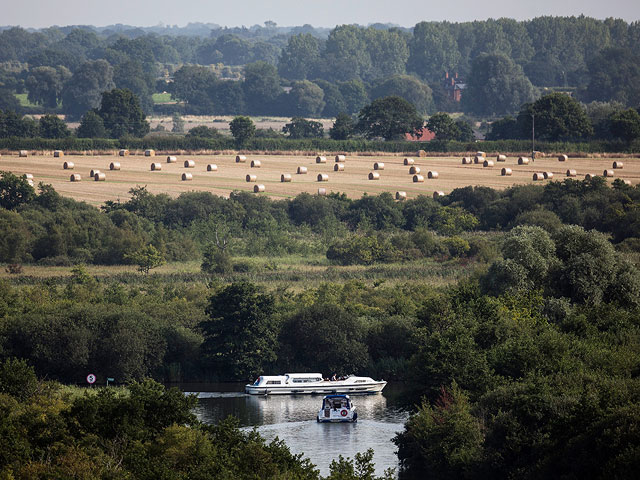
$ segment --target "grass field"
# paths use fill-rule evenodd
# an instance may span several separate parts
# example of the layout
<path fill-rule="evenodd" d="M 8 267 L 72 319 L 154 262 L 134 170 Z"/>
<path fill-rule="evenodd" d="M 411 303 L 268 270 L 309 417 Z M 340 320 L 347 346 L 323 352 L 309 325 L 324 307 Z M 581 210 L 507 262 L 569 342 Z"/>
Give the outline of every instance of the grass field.
<path fill-rule="evenodd" d="M 152 94 L 152 98 L 154 103 L 156 104 L 171 103 L 176 103 L 174 102 L 176 101 L 171 98 L 171 94 L 166 92 L 164 93 L 156 93 Z"/>
<path fill-rule="evenodd" d="M 37 105 L 32 103 L 28 100 L 28 96 L 27 92 L 22 94 L 15 94 L 16 97 L 20 103 L 21 106 L 26 107 L 33 107 Z"/>
<path fill-rule="evenodd" d="M 436 191 L 447 193 L 455 188 L 470 185 L 480 185 L 501 189 L 517 184 L 533 183 L 533 172 L 552 172 L 555 180 L 564 180 L 566 169 L 575 169 L 580 180 L 588 173 L 603 175 L 603 170 L 612 168 L 613 158 L 571 158 L 565 162 L 559 162 L 556 157 L 539 159 L 528 165 L 518 166 L 516 158 L 508 158 L 506 162 L 495 162 L 493 168 L 485 168 L 480 164 L 462 165 L 460 157 L 413 158 L 424 177 L 424 183 L 414 183 L 402 156 L 347 156 L 344 172 L 334 172 L 334 158 L 328 156 L 326 164 L 317 164 L 314 156 L 276 155 L 247 155 L 247 163 L 235 163 L 235 155 L 178 155 L 178 163 L 166 164 L 166 155 L 159 155 L 153 158 L 140 155 L 121 157 L 113 155 L 70 155 L 56 159 L 52 155 L 35 155 L 20 159 L 15 152 L 0 157 L 0 170 L 7 170 L 17 174 L 32 173 L 35 183 L 43 182 L 51 185 L 61 194 L 99 206 L 107 200 L 127 200 L 131 187 L 146 186 L 151 193 L 166 193 L 174 197 L 183 192 L 198 190 L 226 196 L 233 190 L 253 191 L 254 184 L 264 184 L 265 192 L 259 194 L 277 198 L 291 198 L 302 192 L 317 193 L 319 187 L 325 188 L 327 192 L 342 192 L 352 198 L 384 192 L 406 191 L 408 199 L 422 194 L 431 196 Z M 624 163 L 624 169 L 614 170 L 615 178 L 629 179 L 634 185 L 640 182 L 640 160 L 631 158 L 616 158 L 615 161 Z M 367 180 L 375 162 L 384 162 L 384 170 L 379 170 L 380 180 Z M 89 177 L 89 171 L 96 168 L 106 174 L 106 182 L 94 182 Z M 286 172 L 292 175 L 291 183 L 280 183 L 280 176 Z M 110 162 L 121 162 L 121 171 L 109 171 Z M 64 160 L 76 163 L 74 170 L 63 170 Z M 501 167 L 512 168 L 513 176 L 501 176 Z M 71 173 L 82 175 L 82 182 L 69 182 Z M 321 173 L 327 173 L 330 181 L 318 182 L 316 176 Z M 195 160 L 195 168 L 184 168 L 183 163 L 187 159 Z M 161 163 L 162 171 L 150 171 L 151 162 Z M 262 168 L 250 168 L 250 160 L 261 160 Z M 186 172 L 193 175 L 193 181 L 181 181 L 181 175 Z M 438 171 L 438 179 L 427 179 L 428 170 Z M 298 166 L 307 167 L 308 173 L 304 175 L 295 174 Z M 257 182 L 245 182 L 246 174 L 257 175 Z M 218 172 L 207 172 L 208 163 L 217 164 Z"/>

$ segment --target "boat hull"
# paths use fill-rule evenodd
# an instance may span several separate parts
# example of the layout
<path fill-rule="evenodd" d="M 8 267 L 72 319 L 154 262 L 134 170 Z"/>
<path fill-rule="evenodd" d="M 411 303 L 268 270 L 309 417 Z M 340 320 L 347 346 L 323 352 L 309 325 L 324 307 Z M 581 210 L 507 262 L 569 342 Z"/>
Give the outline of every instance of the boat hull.
<path fill-rule="evenodd" d="M 338 382 L 322 382 L 322 384 L 308 385 L 283 385 L 261 386 L 247 385 L 245 388 L 245 393 L 253 395 L 291 395 L 306 394 L 317 395 L 340 394 L 373 394 L 380 393 L 386 385 L 386 381 L 365 384 L 338 384 Z"/>

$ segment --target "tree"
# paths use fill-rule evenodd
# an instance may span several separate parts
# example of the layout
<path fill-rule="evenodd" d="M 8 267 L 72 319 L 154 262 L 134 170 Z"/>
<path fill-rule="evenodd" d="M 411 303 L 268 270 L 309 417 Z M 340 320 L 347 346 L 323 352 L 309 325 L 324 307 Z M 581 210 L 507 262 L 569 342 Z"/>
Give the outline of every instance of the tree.
<path fill-rule="evenodd" d="M 150 244 L 142 248 L 131 254 L 125 254 L 124 258 L 134 264 L 138 265 L 138 270 L 148 276 L 150 270 L 158 267 L 165 263 L 163 256 L 153 245 Z"/>
<path fill-rule="evenodd" d="M 306 80 L 304 81 L 294 82 L 288 96 L 288 102 L 290 110 L 294 115 L 305 116 L 316 116 L 320 114 L 325 106 L 323 90 L 316 84 Z"/>
<path fill-rule="evenodd" d="M 371 91 L 371 98 L 375 99 L 394 95 L 403 98 L 415 106 L 417 111 L 421 114 L 426 114 L 431 112 L 434 108 L 432 93 L 431 88 L 414 77 L 406 75 L 395 75 L 397 76 L 388 77 L 375 85 Z"/>
<path fill-rule="evenodd" d="M 253 122 L 249 117 L 243 116 L 236 116 L 230 123 L 230 129 L 233 136 L 237 144 L 240 146 L 244 145 L 255 133 L 255 126 Z"/>
<path fill-rule="evenodd" d="M 630 143 L 640 138 L 640 115 L 637 110 L 630 108 L 629 109 L 612 114 L 609 118 L 609 127 L 611 135 L 615 138 L 620 138 L 626 142 Z"/>
<path fill-rule="evenodd" d="M 43 66 L 34 68 L 30 71 L 26 81 L 29 102 L 30 101 L 48 108 L 56 108 L 61 98 L 64 85 L 71 77 L 71 73 L 66 67 L 60 66 L 56 68 Z"/>
<path fill-rule="evenodd" d="M 170 89 L 172 98 L 186 102 L 190 111 L 199 114 L 213 113 L 214 105 L 210 93 L 219 81 L 213 71 L 209 68 L 202 66 L 193 66 L 185 65 L 175 72 L 173 81 Z"/>
<path fill-rule="evenodd" d="M 533 100 L 535 95 L 534 87 L 524 74 L 521 67 L 517 65 L 507 56 L 500 54 L 483 54 L 474 59 L 462 100 L 463 109 L 467 112 L 485 116 L 490 115 L 500 115 L 515 112 L 525 103 Z"/>
<path fill-rule="evenodd" d="M 637 50 L 635 52 L 625 48 L 613 47 L 604 49 L 587 62 L 589 75 L 589 82 L 581 97 L 585 100 L 590 101 L 596 100 L 607 101 L 618 101 L 627 106 L 638 106 L 640 102 L 640 55 Z"/>
<path fill-rule="evenodd" d="M 79 126 L 76 131 L 76 136 L 79 138 L 107 138 L 107 133 L 102 118 L 93 109 L 86 112 L 83 116 Z"/>
<path fill-rule="evenodd" d="M 125 135 L 132 135 L 138 137 L 142 137 L 148 133 L 150 129 L 149 123 L 146 121 L 146 117 L 140 105 L 139 99 L 130 90 L 124 89 L 115 89 L 102 93 L 102 101 L 99 109 L 97 113 L 103 120 L 105 128 L 108 131 L 111 138 L 119 138 Z"/>
<path fill-rule="evenodd" d="M 346 113 L 352 114 L 358 112 L 370 101 L 364 84 L 359 80 L 350 80 L 352 81 L 340 82 L 337 85 L 344 101 L 346 105 Z"/>
<path fill-rule="evenodd" d="M 178 112 L 174 112 L 172 116 L 172 132 L 175 133 L 184 133 L 184 129 L 185 123 L 182 117 Z"/>
<path fill-rule="evenodd" d="M 80 66 L 69 81 L 65 85 L 62 92 L 63 109 L 67 113 L 74 116 L 79 117 L 90 109 L 99 106 L 103 92 L 113 89 L 115 85 L 113 82 L 113 70 L 110 64 L 104 60 L 97 60 L 95 61 L 89 61 Z"/>
<path fill-rule="evenodd" d="M 323 134 L 323 126 L 321 122 L 312 121 L 299 117 L 295 117 L 291 119 L 290 123 L 285 124 L 283 128 L 283 133 L 288 135 L 291 139 L 312 138 L 322 138 Z"/>
<path fill-rule="evenodd" d="M 243 85 L 248 111 L 254 113 L 267 114 L 271 112 L 276 100 L 282 92 L 280 85 L 280 80 L 276 68 L 268 63 L 259 61 L 245 66 L 245 79 Z"/>
<path fill-rule="evenodd" d="M 8 111 L 2 112 L 0 109 L 0 138 L 15 137 L 35 137 L 38 133 L 38 125 L 31 117 L 23 117 L 14 111 Z"/>
<path fill-rule="evenodd" d="M 428 129 L 436 135 L 436 139 L 441 140 L 459 140 L 462 135 L 462 133 L 459 127 L 449 115 L 443 112 L 432 115 L 428 120 L 426 126 Z"/>
<path fill-rule="evenodd" d="M 10 395 L 23 401 L 27 400 L 35 394 L 38 389 L 38 381 L 34 369 L 24 360 L 13 358 L 9 358 L 0 363 L 0 394 Z"/>
<path fill-rule="evenodd" d="M 71 132 L 64 121 L 56 115 L 47 114 L 42 116 L 39 121 L 39 135 L 43 138 L 65 138 L 70 136 Z"/>
<path fill-rule="evenodd" d="M 410 54 L 407 64 L 408 71 L 417 73 L 420 77 L 429 81 L 439 81 L 444 72 L 452 72 L 458 65 L 461 58 L 456 39 L 443 25 L 431 22 L 421 22 L 415 25 L 412 38 L 409 44 Z"/>
<path fill-rule="evenodd" d="M 190 137 L 212 138 L 219 138 L 221 135 L 216 128 L 212 127 L 208 127 L 205 125 L 201 125 L 192 128 L 187 132 L 186 137 L 192 138 Z"/>
<path fill-rule="evenodd" d="M 291 80 L 306 80 L 320 57 L 320 47 L 318 39 L 310 34 L 299 34 L 290 36 L 286 45 L 282 50 L 278 64 L 278 71 L 281 77 Z"/>
<path fill-rule="evenodd" d="M 563 93 L 553 93 L 542 97 L 531 104 L 525 105 L 519 115 L 518 119 L 522 136 L 526 137 L 532 130 L 533 114 L 535 117 L 535 132 L 536 138 L 552 141 L 578 140 L 590 137 L 594 132 L 585 110 L 577 100 Z"/>
<path fill-rule="evenodd" d="M 130 59 L 115 66 L 114 71 L 114 79 L 116 88 L 121 89 L 127 89 L 134 93 L 139 100 L 142 108 L 148 114 L 152 113 L 154 105 L 152 94 L 154 86 L 155 76 L 149 72 L 145 71 L 141 62 Z"/>
<path fill-rule="evenodd" d="M 419 116 L 414 106 L 400 97 L 392 96 L 375 100 L 369 105 L 363 108 L 359 114 L 358 129 L 369 138 L 382 137 L 386 140 L 398 139 L 403 138 L 404 134 L 420 132 L 423 127 L 424 123 L 423 119 Z"/>
<path fill-rule="evenodd" d="M 6 88 L 0 88 L 0 111 L 11 111 L 16 112 L 20 110 L 20 103 L 12 91 Z"/>
<path fill-rule="evenodd" d="M 355 130 L 355 124 L 352 117 L 345 113 L 339 113 L 336 118 L 333 125 L 329 130 L 329 135 L 331 139 L 338 140 L 346 140 L 350 138 L 353 134 Z"/>
<path fill-rule="evenodd" d="M 10 210 L 14 209 L 23 204 L 27 204 L 35 199 L 35 190 L 28 182 L 25 176 L 19 177 L 9 172 L 0 171 L 0 207 Z"/>
<path fill-rule="evenodd" d="M 491 128 L 486 137 L 487 140 L 500 140 L 520 138 L 521 134 L 517 120 L 511 116 L 507 116 L 491 123 L 490 128 Z"/>
<path fill-rule="evenodd" d="M 256 285 L 245 282 L 231 284 L 210 297 L 206 312 L 210 319 L 200 324 L 205 338 L 202 348 L 203 354 L 213 368 L 213 374 L 223 379 L 246 380 L 262 373 L 276 360 L 277 331 L 274 319 L 274 300 L 272 296 L 261 292 Z"/>

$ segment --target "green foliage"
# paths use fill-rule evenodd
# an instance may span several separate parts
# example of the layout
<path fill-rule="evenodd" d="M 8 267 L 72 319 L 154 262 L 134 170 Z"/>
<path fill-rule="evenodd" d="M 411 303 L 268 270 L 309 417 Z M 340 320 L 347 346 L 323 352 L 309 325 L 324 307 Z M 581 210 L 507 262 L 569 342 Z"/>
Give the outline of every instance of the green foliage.
<path fill-rule="evenodd" d="M 375 469 L 373 462 L 373 457 L 374 453 L 373 449 L 369 449 L 364 453 L 357 453 L 352 461 L 350 458 L 345 459 L 340 454 L 338 459 L 331 462 L 330 469 L 330 474 L 325 480 L 390 480 L 395 478 L 393 471 L 387 470 L 381 478 L 374 475 Z"/>
<path fill-rule="evenodd" d="M 414 105 L 419 114 L 428 114 L 434 110 L 432 94 L 431 88 L 414 77 L 406 75 L 397 75 L 378 82 L 375 85 L 371 90 L 371 99 L 381 98 L 391 96 L 399 96 Z"/>
<path fill-rule="evenodd" d="M 202 271 L 206 273 L 210 273 L 229 274 L 233 269 L 233 264 L 231 255 L 225 248 L 221 248 L 217 245 L 209 244 L 203 254 L 203 259 L 201 267 Z"/>
<path fill-rule="evenodd" d="M 609 129 L 612 136 L 623 140 L 628 143 L 630 143 L 640 138 L 640 115 L 637 110 L 631 108 L 627 110 L 614 113 L 609 117 Z"/>
<path fill-rule="evenodd" d="M 423 126 L 423 120 L 418 114 L 414 106 L 402 98 L 395 96 L 391 96 L 375 100 L 369 105 L 363 108 L 360 112 L 359 116 L 358 129 L 369 138 L 380 137 L 389 140 L 401 138 L 407 133 L 415 133 L 421 130 Z"/>
<path fill-rule="evenodd" d="M 81 65 L 74 73 L 72 77 L 65 85 L 62 92 L 63 109 L 67 113 L 79 118 L 83 114 L 90 109 L 98 107 L 101 101 L 103 92 L 109 91 L 114 88 L 113 75 L 113 68 L 106 60 L 100 59 L 93 61 L 88 61 Z"/>
<path fill-rule="evenodd" d="M 244 145 L 255 133 L 255 126 L 252 120 L 248 117 L 242 116 L 238 116 L 233 119 L 230 123 L 230 129 L 235 141 L 239 145 Z"/>
<path fill-rule="evenodd" d="M 542 97 L 530 105 L 524 106 L 519 116 L 521 132 L 530 132 L 533 121 L 531 115 L 535 115 L 535 132 L 536 138 L 554 141 L 586 138 L 594 134 L 593 129 L 584 109 L 579 102 L 566 94 L 558 93 L 553 93 Z"/>
<path fill-rule="evenodd" d="M 103 120 L 104 126 L 111 138 L 118 138 L 127 135 L 131 135 L 135 137 L 142 137 L 149 132 L 150 126 L 142 109 L 138 97 L 127 89 L 114 89 L 103 93 L 100 107 L 96 112 Z"/>
<path fill-rule="evenodd" d="M 33 368 L 25 360 L 21 360 L 14 358 L 8 358 L 0 364 L 0 394 L 4 394 L 12 396 L 23 401 L 30 399 L 35 395 L 39 387 L 37 378 Z"/>
<path fill-rule="evenodd" d="M 215 127 L 208 127 L 205 125 L 200 125 L 189 129 L 186 135 L 187 138 L 210 138 L 212 139 L 219 138 L 221 135 Z"/>
<path fill-rule="evenodd" d="M 344 113 L 339 113 L 336 118 L 333 125 L 329 130 L 329 135 L 331 139 L 338 140 L 346 140 L 350 138 L 354 133 L 355 129 L 355 124 L 352 117 Z"/>
<path fill-rule="evenodd" d="M 138 266 L 138 270 L 146 275 L 148 275 L 151 269 L 161 266 L 165 262 L 161 253 L 152 245 L 150 244 L 130 254 L 125 254 L 124 259 Z"/>
<path fill-rule="evenodd" d="M 80 138 L 105 138 L 108 136 L 101 116 L 97 114 L 95 110 L 89 110 L 84 114 L 76 131 L 76 136 Z"/>
<path fill-rule="evenodd" d="M 185 122 L 181 115 L 179 113 L 175 112 L 172 116 L 172 132 L 175 133 L 184 133 Z"/>
<path fill-rule="evenodd" d="M 316 84 L 306 80 L 294 82 L 288 96 L 288 100 L 290 111 L 297 116 L 318 116 L 323 110 L 325 106 L 323 90 Z"/>
<path fill-rule="evenodd" d="M 323 126 L 321 122 L 312 121 L 299 117 L 295 117 L 291 119 L 290 123 L 285 124 L 282 130 L 284 134 L 293 139 L 310 138 L 322 138 L 323 134 Z"/>
<path fill-rule="evenodd" d="M 25 176 L 18 177 L 10 172 L 6 172 L 0 171 L 0 207 L 10 210 L 15 209 L 21 205 L 30 203 L 35 197 L 35 190 L 28 182 Z"/>
<path fill-rule="evenodd" d="M 39 135 L 44 138 L 65 138 L 70 136 L 71 132 L 64 121 L 56 115 L 46 114 L 39 119 L 38 126 Z"/>
<path fill-rule="evenodd" d="M 396 254 L 393 247 L 386 242 L 381 241 L 377 236 L 353 235 L 345 239 L 340 239 L 331 244 L 327 250 L 326 258 L 342 265 L 355 265 L 353 264 L 368 265 L 382 261 L 387 261 L 394 258 Z"/>

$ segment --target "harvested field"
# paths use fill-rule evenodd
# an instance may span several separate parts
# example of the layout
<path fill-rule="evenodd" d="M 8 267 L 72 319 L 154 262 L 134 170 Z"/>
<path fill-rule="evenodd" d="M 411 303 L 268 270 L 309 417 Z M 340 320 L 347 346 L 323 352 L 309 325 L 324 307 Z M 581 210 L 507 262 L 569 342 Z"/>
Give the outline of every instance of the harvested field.
<path fill-rule="evenodd" d="M 0 170 L 7 170 L 17 174 L 32 173 L 36 184 L 42 182 L 50 184 L 61 194 L 96 205 L 108 200 L 128 199 L 130 189 L 136 186 L 146 186 L 151 193 L 166 193 L 175 197 L 185 191 L 202 190 L 227 197 L 232 190 L 253 191 L 253 184 L 246 184 L 245 176 L 251 172 L 250 160 L 260 160 L 263 166 L 259 171 L 258 181 L 266 186 L 265 195 L 275 198 L 292 197 L 302 192 L 316 194 L 318 187 L 316 176 L 321 173 L 329 174 L 329 181 L 322 185 L 328 191 L 345 193 L 352 198 L 385 192 L 405 191 L 410 199 L 422 194 L 432 196 L 435 190 L 448 193 L 455 188 L 467 186 L 485 186 L 501 189 L 517 184 L 531 184 L 534 172 L 553 172 L 557 182 L 565 179 L 567 169 L 575 169 L 579 180 L 588 172 L 602 172 L 611 166 L 613 157 L 589 158 L 571 158 L 559 163 L 556 156 L 538 159 L 526 165 L 518 165 L 517 157 L 509 157 L 502 165 L 512 169 L 512 176 L 502 176 L 500 170 L 483 168 L 482 164 L 461 165 L 459 156 L 415 158 L 415 163 L 422 171 L 437 170 L 440 177 L 424 183 L 414 183 L 403 162 L 404 156 L 349 156 L 349 167 L 338 175 L 333 174 L 333 163 L 316 164 L 315 155 L 247 155 L 248 163 L 235 163 L 235 154 L 219 155 L 178 156 L 178 163 L 162 165 L 162 171 L 150 172 L 148 159 L 141 155 L 124 157 L 109 155 L 96 156 L 74 155 L 72 159 L 75 165 L 74 171 L 85 176 L 92 168 L 110 172 L 105 182 L 70 182 L 68 173 L 53 155 L 36 155 L 20 159 L 16 153 L 0 157 Z M 630 157 L 616 158 L 625 164 L 608 183 L 617 178 L 629 180 L 634 184 L 640 183 L 640 160 Z M 191 183 L 179 180 L 184 170 L 183 161 L 187 159 L 193 159 L 197 165 L 189 171 L 194 175 Z M 386 164 L 379 180 L 372 182 L 367 179 L 373 161 Z M 299 165 L 307 167 L 308 175 L 294 175 L 291 182 L 281 183 L 281 175 L 285 173 L 295 174 Z M 121 171 L 109 171 L 109 164 L 117 159 L 121 165 Z M 209 163 L 217 164 L 218 172 L 206 172 Z M 544 184 L 551 180 L 545 180 L 537 184 Z"/>

